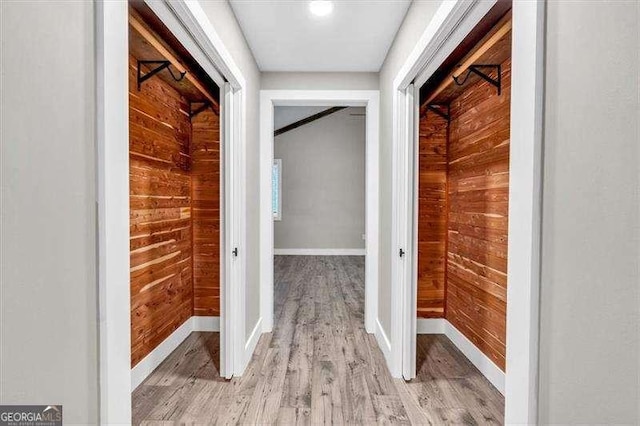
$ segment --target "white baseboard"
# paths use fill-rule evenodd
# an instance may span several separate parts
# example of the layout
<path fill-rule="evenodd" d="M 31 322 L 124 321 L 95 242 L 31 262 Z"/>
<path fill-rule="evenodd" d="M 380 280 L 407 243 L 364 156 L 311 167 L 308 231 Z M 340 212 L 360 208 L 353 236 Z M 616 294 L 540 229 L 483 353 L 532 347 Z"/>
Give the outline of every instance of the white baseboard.
<path fill-rule="evenodd" d="M 135 366 L 131 370 L 131 391 L 135 390 L 180 344 L 194 331 L 219 331 L 220 318 L 211 316 L 203 317 L 193 316 L 187 320 Z"/>
<path fill-rule="evenodd" d="M 190 318 L 193 322 L 193 331 L 212 332 L 220 332 L 220 316 L 194 316 Z"/>
<path fill-rule="evenodd" d="M 445 324 L 446 320 L 443 318 L 417 318 L 416 330 L 417 334 L 445 334 Z"/>
<path fill-rule="evenodd" d="M 263 332 L 262 318 L 259 318 L 250 335 L 245 344 L 244 350 L 243 363 L 241 371 L 244 372 L 252 357 L 259 340 Z"/>
<path fill-rule="evenodd" d="M 378 317 L 376 320 L 376 329 L 374 335 L 379 346 L 382 351 L 388 366 L 391 365 L 391 345 L 390 341 L 381 324 Z"/>
<path fill-rule="evenodd" d="M 171 352 L 177 348 L 189 335 L 193 330 L 193 323 L 191 318 L 189 318 L 160 344 L 136 365 L 131 369 L 131 391 L 135 390 L 158 366 L 161 362 L 165 360 Z"/>
<path fill-rule="evenodd" d="M 481 351 L 465 336 L 454 326 L 450 322 L 443 318 L 437 319 L 427 319 L 419 318 L 417 321 L 417 334 L 445 334 L 449 339 L 493 385 L 499 391 L 504 395 L 505 391 L 505 373 L 488 357 Z"/>
<path fill-rule="evenodd" d="M 366 255 L 366 249 L 355 249 L 351 248 L 341 249 L 312 249 L 304 248 L 286 248 L 284 249 L 274 249 L 274 255 L 303 255 L 326 256 L 362 256 Z"/>
<path fill-rule="evenodd" d="M 448 321 L 445 320 L 445 334 L 456 346 L 496 388 L 503 396 L 505 392 L 505 373 L 488 357 L 481 351 L 465 336 L 455 327 Z"/>

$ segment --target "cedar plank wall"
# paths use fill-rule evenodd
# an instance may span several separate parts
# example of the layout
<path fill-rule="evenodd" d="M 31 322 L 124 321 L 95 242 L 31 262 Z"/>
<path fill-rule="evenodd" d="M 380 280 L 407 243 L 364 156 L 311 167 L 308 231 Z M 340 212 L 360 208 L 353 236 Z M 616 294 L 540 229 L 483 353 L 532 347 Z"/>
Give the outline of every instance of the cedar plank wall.
<path fill-rule="evenodd" d="M 418 186 L 419 190 L 418 199 L 418 277 L 417 316 L 425 318 L 436 318 L 444 316 L 445 279 L 445 262 L 447 219 L 447 154 L 446 156 L 448 124 L 447 120 L 430 111 L 420 120 L 419 139 L 419 179 Z"/>
<path fill-rule="evenodd" d="M 496 89 L 484 81 L 475 82 L 451 103 L 451 121 L 449 129 L 448 160 L 448 191 L 449 213 L 446 306 L 446 318 L 504 371 L 505 369 L 506 310 L 509 168 L 510 115 L 511 60 L 507 59 L 502 65 L 502 94 L 498 96 Z"/>
<path fill-rule="evenodd" d="M 157 77 L 145 81 L 138 92 L 136 82 L 137 60 L 130 55 L 129 67 L 130 172 L 131 346 L 131 362 L 132 368 L 181 325 L 193 315 L 219 315 L 219 180 L 219 118 L 210 109 L 193 118 L 193 128 L 188 116 L 189 102 L 169 85 Z"/>
<path fill-rule="evenodd" d="M 192 118 L 192 147 L 191 151 L 192 163 L 192 206 L 194 254 L 193 264 L 194 290 L 194 315 L 201 316 L 219 316 L 220 272 L 220 152 L 219 133 L 219 117 L 210 108 Z"/>
<path fill-rule="evenodd" d="M 146 80 L 138 92 L 136 84 L 136 59 L 130 56 L 129 78 L 130 162 L 131 331 L 131 363 L 133 367 L 184 322 L 192 316 L 193 309 L 191 219 L 191 179 L 189 174 L 190 162 L 189 148 L 191 127 L 188 115 L 188 103 L 180 94 L 157 77 Z"/>
<path fill-rule="evenodd" d="M 505 366 L 508 204 L 511 60 L 502 63 L 502 95 L 498 96 L 495 88 L 482 80 L 472 84 L 451 102 L 451 121 L 447 130 L 446 121 L 430 111 L 420 119 L 419 161 L 418 280 L 418 317 L 444 317 L 468 338 L 503 370 Z M 446 266 L 444 262 L 445 246 L 447 253 Z M 446 235 L 440 229 L 447 229 Z"/>

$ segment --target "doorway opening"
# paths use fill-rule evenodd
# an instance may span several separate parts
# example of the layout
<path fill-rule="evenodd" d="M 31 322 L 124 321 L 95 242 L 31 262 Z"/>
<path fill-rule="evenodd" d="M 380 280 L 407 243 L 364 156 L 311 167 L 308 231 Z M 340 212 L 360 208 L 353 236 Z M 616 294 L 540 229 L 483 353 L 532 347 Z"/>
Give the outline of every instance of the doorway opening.
<path fill-rule="evenodd" d="M 365 187 L 366 107 L 274 106 L 274 152 L 272 194 L 274 238 L 274 327 L 283 328 L 291 315 L 290 309 L 297 309 L 295 338 L 300 339 L 330 336 L 321 329 L 329 324 L 344 326 L 345 334 L 354 335 L 364 327 L 365 227 Z M 317 306 L 324 306 L 321 313 Z"/>
<path fill-rule="evenodd" d="M 97 69 L 98 205 L 101 422 L 125 424 L 137 419 L 148 392 L 139 390 L 149 384 L 176 385 L 192 376 L 182 368 L 168 368 L 165 359 L 182 358 L 181 365 L 197 366 L 207 380 L 229 378 L 243 373 L 242 357 L 244 317 L 238 317 L 244 304 L 244 253 L 245 205 L 243 181 L 245 136 L 241 129 L 244 116 L 244 80 L 198 3 L 135 2 L 99 2 L 97 9 L 98 64 Z M 178 354 L 186 346 L 199 349 L 197 362 L 189 362 Z M 182 355 L 193 354 L 191 348 Z"/>
<path fill-rule="evenodd" d="M 308 410 L 307 419 L 320 419 L 319 407 L 329 400 L 341 399 L 341 393 L 352 392 L 349 387 L 354 378 L 353 369 L 365 375 L 372 370 L 366 367 L 370 360 L 348 353 L 368 340 L 364 326 L 365 240 L 365 181 L 366 107 L 274 106 L 273 214 L 274 238 L 274 331 L 269 345 L 283 354 L 283 362 L 288 362 L 284 382 L 297 381 L 296 388 L 300 401 L 294 404 Z M 335 412 L 324 413 L 324 421 L 348 421 L 358 415 L 363 422 L 370 413 L 347 413 L 336 404 Z M 286 400 L 291 402 L 293 395 L 284 393 Z M 326 386 L 330 381 L 334 384 L 330 390 Z"/>
<path fill-rule="evenodd" d="M 435 377 L 454 375 L 453 387 L 459 385 L 486 402 L 483 416 L 501 423 L 504 416 L 504 373 L 505 369 L 508 235 L 511 74 L 511 13 L 505 1 L 493 8 L 416 93 L 419 103 L 416 149 L 414 156 L 414 238 L 417 326 L 416 324 L 415 382 L 429 382 Z M 458 360 L 448 372 L 433 370 L 433 360 L 441 350 L 456 353 Z"/>
<path fill-rule="evenodd" d="M 153 405 L 140 403 L 154 386 L 179 389 L 189 381 L 201 379 L 222 380 L 232 372 L 222 369 L 220 328 L 222 312 L 220 304 L 221 285 L 224 275 L 225 221 L 225 158 L 224 135 L 220 121 L 221 113 L 220 88 L 145 4 L 131 1 L 129 12 L 129 171 L 131 319 L 132 416 L 135 422 L 153 414 Z M 158 407 L 167 403 L 160 394 L 155 402 Z"/>
<path fill-rule="evenodd" d="M 424 378 L 422 368 L 429 368 L 430 351 L 449 345 L 465 357 L 489 388 L 504 395 L 504 420 L 507 424 L 536 422 L 538 259 L 540 224 L 540 188 L 543 45 L 544 5 L 537 3 L 503 2 L 442 5 L 432 24 L 395 80 L 398 116 L 393 125 L 397 128 L 394 158 L 394 244 L 407 254 L 392 261 L 392 275 L 399 284 L 400 293 L 392 302 L 392 334 L 400 337 L 394 348 L 391 367 L 406 379 Z M 417 337 L 418 333 L 444 336 Z M 476 387 L 476 394 L 487 393 Z"/>
<path fill-rule="evenodd" d="M 369 334 L 375 331 L 377 303 L 378 252 L 378 91 L 261 91 L 261 227 L 261 316 L 264 332 L 271 332 L 274 322 L 274 255 L 308 254 L 325 255 L 365 255 L 364 325 Z M 346 148 L 335 141 L 325 144 L 326 158 L 319 158 L 312 150 L 323 148 L 315 144 L 292 144 L 297 132 L 306 131 L 312 127 L 301 128 L 308 119 L 320 124 L 324 120 L 333 120 L 357 131 L 358 127 L 364 127 L 364 139 L 361 148 L 356 142 L 350 145 L 353 156 L 361 150 L 360 167 L 347 168 L 346 163 L 332 155 Z M 296 187 L 298 180 L 287 177 L 299 173 L 322 187 L 316 179 L 343 168 L 347 182 L 334 180 L 332 193 L 323 199 Z M 303 150 L 317 157 L 308 164 L 296 160 Z M 351 185 L 362 186 L 361 190 L 352 194 L 343 190 Z M 282 191 L 274 191 L 274 183 L 282 182 Z M 301 113 L 300 107 L 308 108 L 298 118 L 291 114 Z M 333 125 L 317 135 L 334 131 Z M 276 110 L 282 107 L 278 112 L 278 129 L 275 124 Z M 319 225 L 331 230 L 319 232 Z M 315 210 L 326 211 L 318 216 Z M 309 202 L 319 202 L 314 208 Z M 334 174 L 326 179 L 337 178 Z M 278 159 L 274 152 L 283 157 Z M 274 225 L 278 233 L 276 238 Z"/>
<path fill-rule="evenodd" d="M 261 91 L 261 150 L 260 155 L 261 217 L 261 316 L 264 332 L 273 332 L 269 337 L 274 371 L 281 371 L 276 362 L 282 357 L 289 360 L 286 366 L 287 383 L 295 383 L 286 398 L 289 404 L 296 398 L 297 411 L 320 421 L 347 422 L 365 422 L 374 420 L 378 401 L 368 398 L 368 385 L 390 379 L 385 363 L 384 347 L 379 348 L 371 334 L 375 332 L 377 319 L 378 239 L 378 173 L 379 91 L 269 91 Z M 344 400 L 345 392 L 359 394 L 358 403 Z M 393 385 L 382 392 L 397 393 Z"/>

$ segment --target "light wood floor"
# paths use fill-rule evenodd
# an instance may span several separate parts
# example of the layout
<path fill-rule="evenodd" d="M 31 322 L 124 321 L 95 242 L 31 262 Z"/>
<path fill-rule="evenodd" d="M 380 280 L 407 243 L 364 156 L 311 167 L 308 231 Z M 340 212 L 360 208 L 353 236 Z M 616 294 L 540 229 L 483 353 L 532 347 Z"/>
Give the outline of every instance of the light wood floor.
<path fill-rule="evenodd" d="M 277 256 L 275 263 L 275 332 L 261 336 L 254 356 L 243 377 L 227 381 L 218 377 L 218 333 L 193 333 L 133 393 L 133 424 L 194 423 L 203 424 L 285 424 L 304 423 L 309 424 L 376 423 L 399 424 L 502 424 L 503 398 L 445 336 L 418 335 L 418 377 L 410 382 L 391 377 L 374 337 L 365 332 L 363 324 L 364 278 L 364 257 L 296 256 Z"/>

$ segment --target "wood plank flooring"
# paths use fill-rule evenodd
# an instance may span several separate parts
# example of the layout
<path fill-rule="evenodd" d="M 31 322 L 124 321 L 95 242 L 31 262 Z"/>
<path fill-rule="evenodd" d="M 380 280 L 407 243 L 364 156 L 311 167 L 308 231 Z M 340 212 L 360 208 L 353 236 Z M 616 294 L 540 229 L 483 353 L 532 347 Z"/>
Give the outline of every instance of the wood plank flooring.
<path fill-rule="evenodd" d="M 359 424 L 502 424 L 503 398 L 445 336 L 418 335 L 418 378 L 409 382 L 391 377 L 374 337 L 365 332 L 363 322 L 364 288 L 364 257 L 298 256 L 277 256 L 275 262 L 275 331 L 261 337 L 254 355 L 243 377 L 227 381 L 218 377 L 218 333 L 193 333 L 133 393 L 133 424 L 140 424 Z"/>

